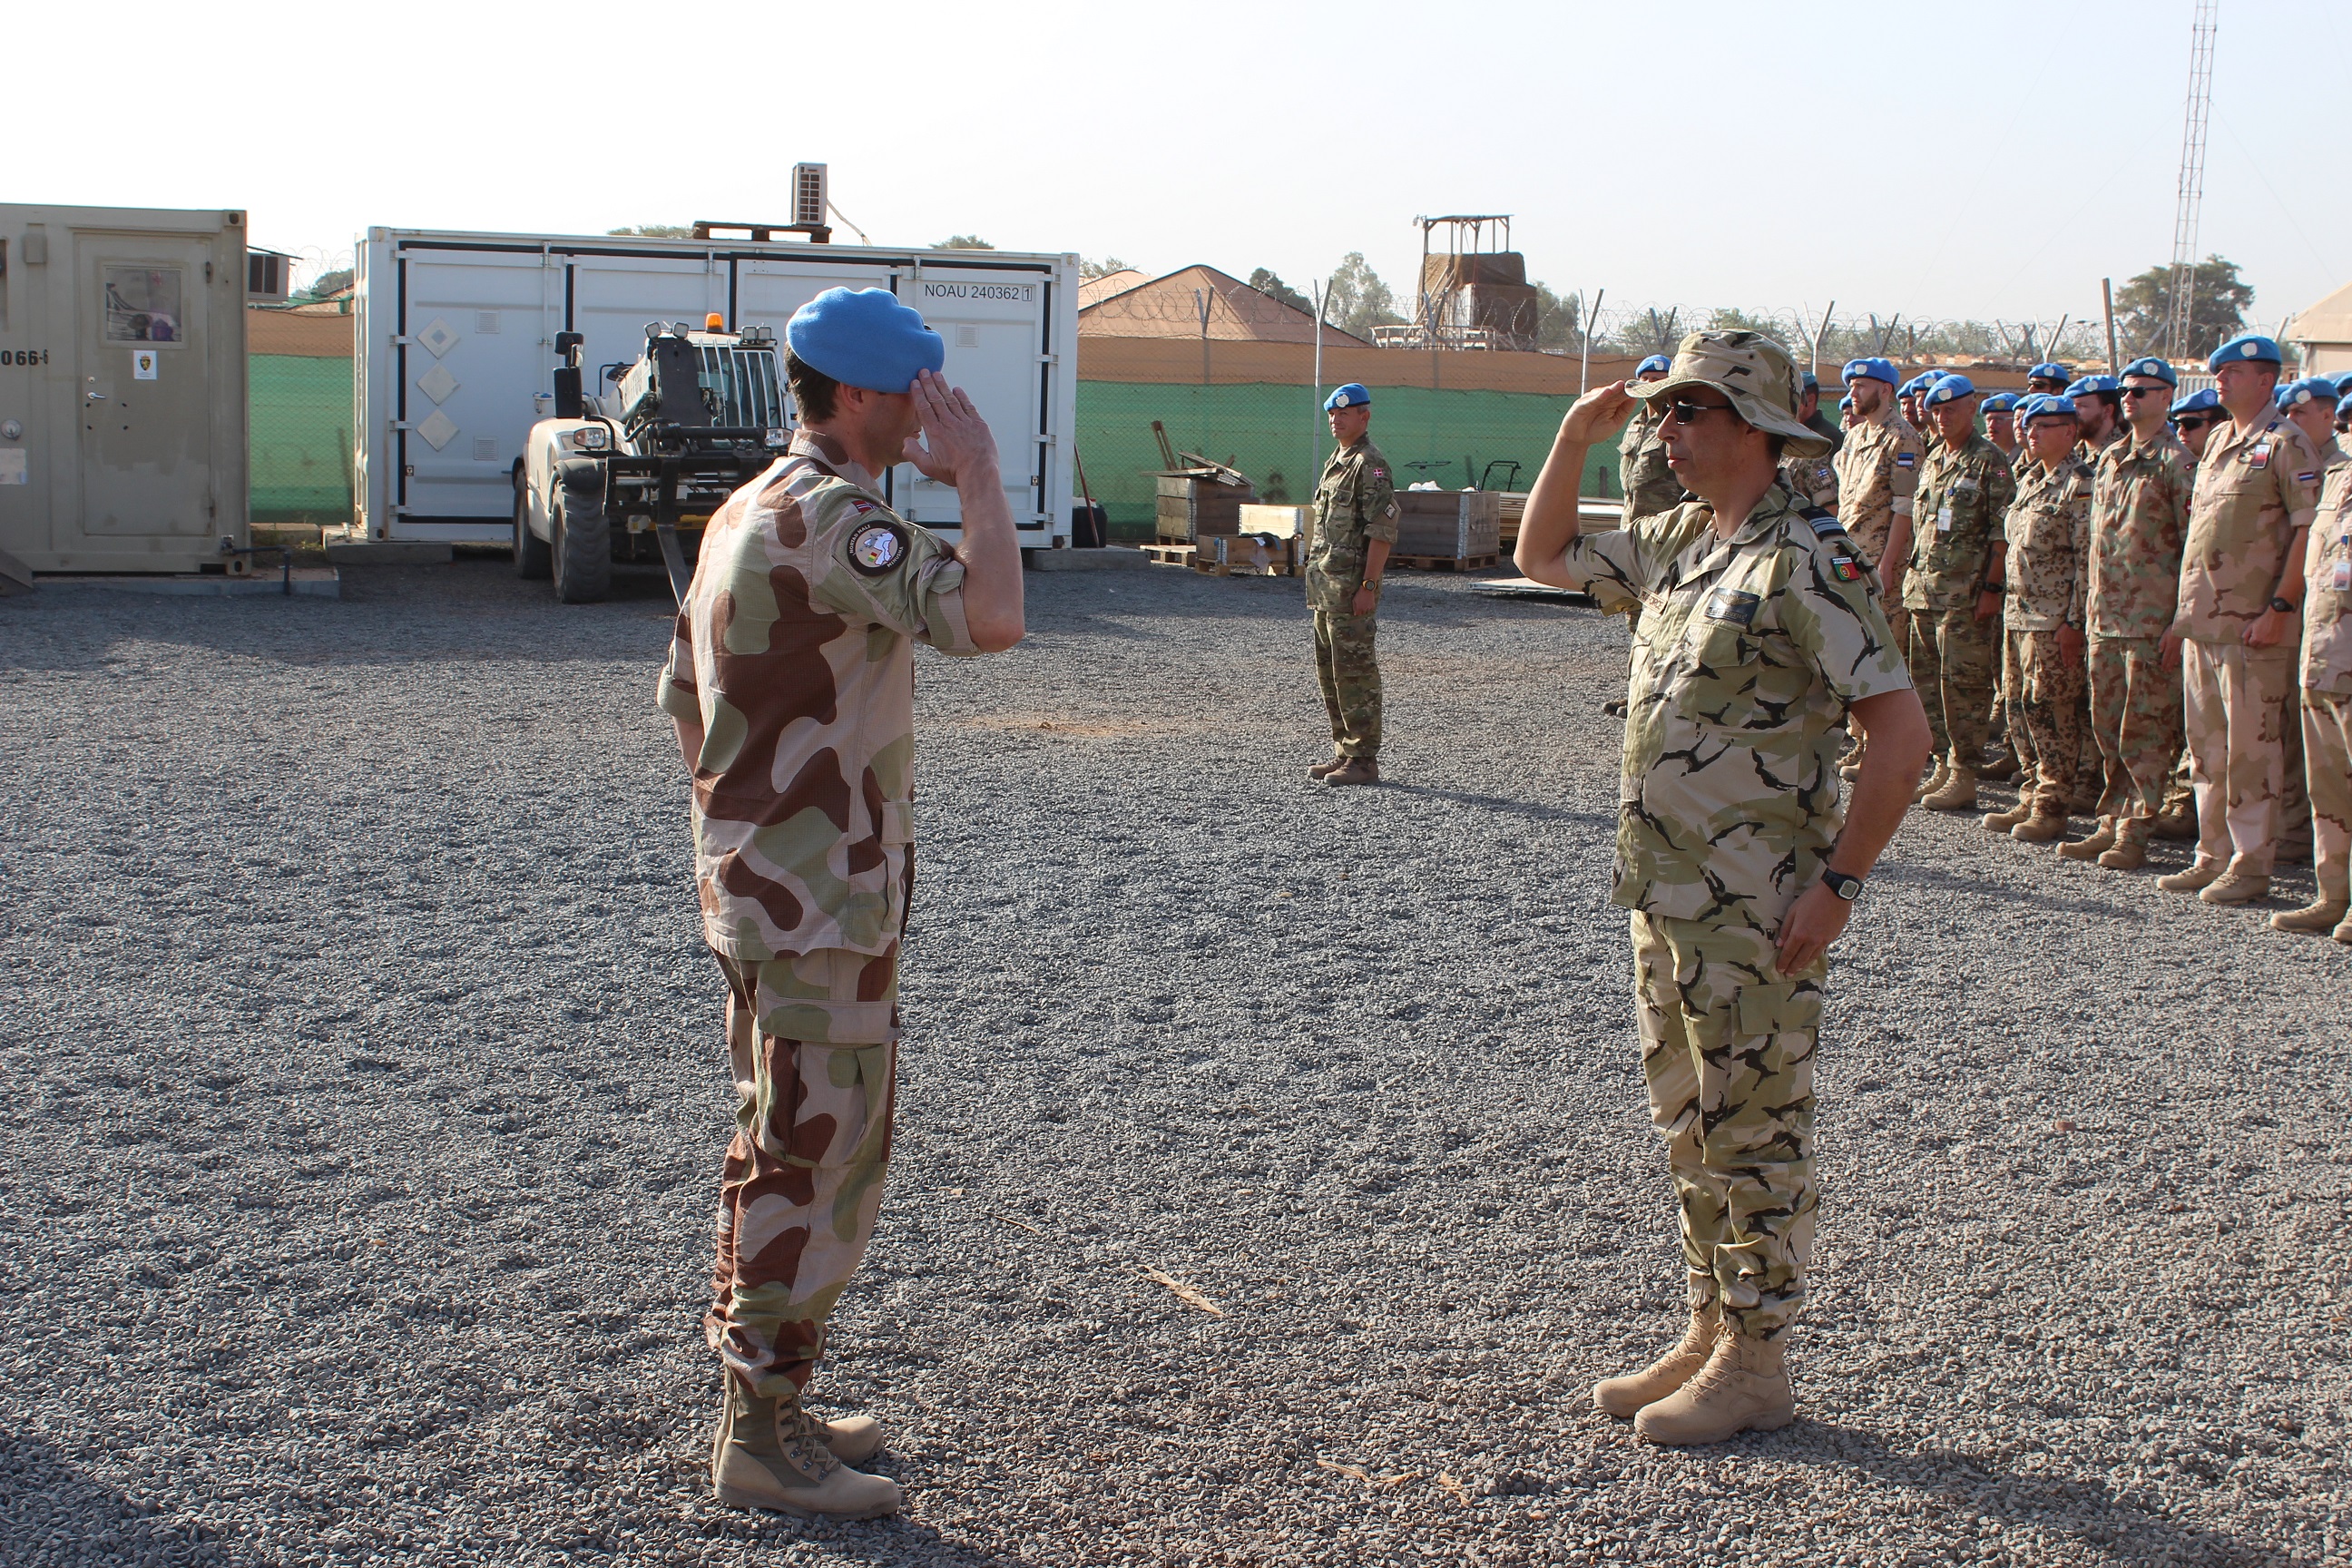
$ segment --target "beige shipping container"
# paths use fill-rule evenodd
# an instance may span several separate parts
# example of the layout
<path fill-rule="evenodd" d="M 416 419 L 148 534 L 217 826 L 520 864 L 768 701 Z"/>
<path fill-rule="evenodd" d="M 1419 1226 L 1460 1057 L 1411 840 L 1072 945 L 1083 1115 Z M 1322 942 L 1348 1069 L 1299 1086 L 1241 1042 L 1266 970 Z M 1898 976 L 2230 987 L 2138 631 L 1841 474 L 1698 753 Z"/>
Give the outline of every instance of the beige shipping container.
<path fill-rule="evenodd" d="M 236 210 L 183 211 L 0 205 L 0 548 L 40 573 L 165 573 L 245 569 L 245 558 L 223 550 L 247 546 L 247 215 Z"/>

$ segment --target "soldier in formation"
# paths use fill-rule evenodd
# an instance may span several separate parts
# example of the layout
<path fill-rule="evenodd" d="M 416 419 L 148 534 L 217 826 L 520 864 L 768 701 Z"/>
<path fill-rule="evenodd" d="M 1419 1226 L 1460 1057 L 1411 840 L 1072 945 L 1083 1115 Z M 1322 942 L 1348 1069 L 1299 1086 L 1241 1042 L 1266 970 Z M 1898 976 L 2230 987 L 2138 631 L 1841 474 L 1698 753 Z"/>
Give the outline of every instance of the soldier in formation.
<path fill-rule="evenodd" d="M 1832 456 L 1836 508 L 1841 526 L 1855 544 L 1864 569 L 1874 574 L 1882 592 L 1882 602 L 1898 652 L 1907 647 L 1908 618 L 1901 605 L 1903 558 L 1888 551 L 1898 525 L 1909 529 L 1922 458 L 1921 437 L 1897 409 L 1895 371 L 1884 358 L 1864 358 L 1849 362 L 1841 372 L 1851 410 L 1843 444 Z M 1867 738 L 1863 736 L 1841 766 L 1844 777 L 1858 777 L 1866 756 Z"/>
<path fill-rule="evenodd" d="M 1379 755 L 1382 741 L 1382 688 L 1375 648 L 1378 602 L 1387 558 L 1398 536 L 1400 514 L 1390 462 L 1369 439 L 1370 394 L 1361 384 L 1349 383 L 1331 392 L 1324 406 L 1337 447 L 1324 468 L 1316 494 L 1315 536 L 1303 577 L 1312 616 L 1318 677 L 1331 728 L 1333 757 L 1308 769 L 1309 775 L 1335 787 L 1379 784 Z"/>
<path fill-rule="evenodd" d="M 2003 520 L 2016 494 L 2011 467 L 1996 447 L 1973 429 L 1977 394 L 1967 377 L 1944 375 L 1925 396 L 1940 437 L 1925 462 L 1911 528 L 1899 520 L 1889 549 L 1908 551 L 1902 601 L 1911 618 L 1909 668 L 1933 733 L 1937 759 L 1936 772 L 1918 788 L 1919 802 L 1936 810 L 1968 811 L 1977 806 L 1978 777 L 2001 653 Z"/>
<path fill-rule="evenodd" d="M 2046 362 L 2034 365 L 2028 373 L 2027 392 L 2028 395 L 2044 394 L 2063 394 L 2073 379 L 2071 368 L 2058 363 Z"/>
<path fill-rule="evenodd" d="M 1982 825 L 2026 842 L 2053 842 L 2065 832 L 2083 739 L 2083 721 L 2078 708 L 2084 679 L 2087 559 L 2092 479 L 2077 447 L 2079 417 L 2072 398 L 2035 394 L 2020 409 L 2029 464 L 2017 482 L 2002 524 L 2003 545 L 1986 576 L 1987 585 L 2004 588 L 2004 694 L 2022 770 L 2015 807 L 1985 815 Z"/>
<path fill-rule="evenodd" d="M 2273 914 L 2270 925 L 2287 931 L 2330 931 L 2335 941 L 2352 945 L 2352 463 L 2340 463 L 2328 471 L 2306 546 L 2302 637 L 2298 662 L 2298 702 L 2313 823 L 2315 899 L 2303 910 Z M 2337 403 L 2337 416 L 2352 420 L 2352 395 L 2345 395 Z"/>
<path fill-rule="evenodd" d="M 1840 482 L 1835 460 L 1843 447 L 1843 433 L 1819 412 L 1820 396 L 1818 378 L 1810 371 L 1803 374 L 1801 421 L 1830 445 L 1827 452 L 1808 458 L 1791 453 L 1783 458 L 1780 472 L 1781 481 L 1799 500 L 1834 514 L 1839 511 Z"/>
<path fill-rule="evenodd" d="M 1704 1443 L 1788 1424 L 1795 1407 L 1784 1355 L 1803 1300 L 1814 1228 L 1813 1081 L 1828 948 L 1901 817 L 1929 749 L 1926 725 L 1858 548 L 1833 518 L 1796 500 L 1776 479 L 1783 458 L 1817 456 L 1827 443 L 1798 418 L 1798 374 L 1781 345 L 1749 331 L 1692 333 L 1661 380 L 1599 388 L 1572 405 L 1529 497 L 1515 559 L 1530 578 L 1592 595 L 1605 609 L 1648 605 L 1637 639 L 1622 768 L 1614 900 L 1630 910 L 1648 1104 L 1678 1194 L 1690 1311 L 1683 1339 L 1650 1368 L 1597 1384 L 1594 1403 L 1656 1443 Z M 1599 536 L 1580 534 L 1576 494 L 1589 447 L 1618 427 L 1637 396 L 1655 411 L 1672 469 L 1693 499 Z M 1870 736 L 1870 762 L 1841 812 L 1836 732 L 1849 716 Z"/>
<path fill-rule="evenodd" d="M 722 1176 L 709 1339 L 722 1362 L 723 1402 L 712 1448 L 712 1486 L 722 1502 L 838 1518 L 872 1518 L 898 1509 L 897 1483 L 852 1468 L 882 1447 L 883 1432 L 871 1417 L 819 1418 L 803 1403 L 834 1307 L 867 1250 L 888 1164 L 896 1083 L 898 960 L 912 884 L 913 642 L 963 655 L 1008 649 L 1024 632 L 1020 553 L 992 435 L 966 396 L 939 377 L 944 347 L 917 312 L 881 289 L 828 289 L 788 321 L 786 374 L 803 424 L 776 464 L 729 499 L 710 521 L 657 689 L 692 779 L 692 827 L 704 934 L 728 985 L 726 1036 L 739 1109 Z M 959 493 L 963 533 L 958 548 L 893 514 L 877 477 L 903 460 Z"/>
<path fill-rule="evenodd" d="M 2006 393 L 1987 395 L 1982 401 L 1980 411 L 1984 418 L 1986 437 L 2013 466 L 2020 460 L 2021 446 L 2017 431 L 2015 411 L 2020 399 L 2016 395 Z"/>

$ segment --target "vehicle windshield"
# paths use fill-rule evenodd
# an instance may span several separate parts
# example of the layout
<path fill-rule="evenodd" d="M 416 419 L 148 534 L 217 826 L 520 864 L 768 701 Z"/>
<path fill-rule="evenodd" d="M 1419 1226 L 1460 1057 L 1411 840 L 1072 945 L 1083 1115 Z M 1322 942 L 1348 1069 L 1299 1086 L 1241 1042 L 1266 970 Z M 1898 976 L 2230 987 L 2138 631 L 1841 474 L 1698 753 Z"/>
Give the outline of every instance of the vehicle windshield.
<path fill-rule="evenodd" d="M 776 359 L 772 350 L 703 346 L 699 350 L 698 383 L 715 424 L 721 426 L 771 429 L 783 426 L 782 395 Z"/>

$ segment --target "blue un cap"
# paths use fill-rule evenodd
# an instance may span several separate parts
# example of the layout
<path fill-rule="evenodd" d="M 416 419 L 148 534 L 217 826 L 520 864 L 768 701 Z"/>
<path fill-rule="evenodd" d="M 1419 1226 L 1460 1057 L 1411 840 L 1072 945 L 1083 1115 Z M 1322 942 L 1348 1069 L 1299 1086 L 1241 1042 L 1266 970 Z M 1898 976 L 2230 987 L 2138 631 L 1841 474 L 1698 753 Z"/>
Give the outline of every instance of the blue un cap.
<path fill-rule="evenodd" d="M 2168 386 L 2178 386 L 2177 374 L 2168 361 L 2157 356 L 2144 356 L 2125 365 L 2120 373 L 2123 377 L 2139 376 L 2159 380 Z"/>
<path fill-rule="evenodd" d="M 790 317 L 785 332 L 792 355 L 838 383 L 887 394 L 907 394 L 921 370 L 940 371 L 944 363 L 944 343 L 939 334 L 928 327 L 917 310 L 898 301 L 887 290 L 877 288 L 856 291 L 837 287 L 823 291 Z"/>
<path fill-rule="evenodd" d="M 1841 372 L 1843 381 L 1849 384 L 1858 379 L 1867 378 L 1880 380 L 1892 386 L 1898 384 L 1897 374 L 1891 363 L 1882 358 L 1865 357 L 1848 361 Z"/>
<path fill-rule="evenodd" d="M 1955 374 L 1948 374 L 1937 376 L 1924 393 L 1924 403 L 1930 407 L 1956 401 L 1975 395 L 1975 387 L 1965 376 Z"/>
<path fill-rule="evenodd" d="M 1361 384 L 1349 383 L 1337 387 L 1325 401 L 1323 406 L 1326 413 L 1358 405 L 1368 405 L 1371 400 L 1369 390 Z"/>
<path fill-rule="evenodd" d="M 2077 379 L 2064 389 L 2064 395 L 2070 398 L 2101 393 L 2119 393 L 2121 384 L 2116 378 L 2103 374 L 2089 374 Z"/>
<path fill-rule="evenodd" d="M 2017 410 L 2021 421 L 2029 422 L 2036 416 L 2058 416 L 2079 417 L 2079 411 L 2072 397 L 2064 395 L 2039 394 L 2028 397 Z"/>
<path fill-rule="evenodd" d="M 2275 341 L 2266 336 L 2250 332 L 2230 339 L 2216 349 L 2209 359 L 2208 371 L 2217 374 L 2224 363 L 2266 363 L 2275 365 L 2283 364 L 2283 355 Z"/>
<path fill-rule="evenodd" d="M 2008 393 L 1997 393 L 1986 397 L 1980 406 L 1981 411 L 1986 414 L 2013 412 L 2018 406 L 2020 400 L 2018 395 Z"/>
<path fill-rule="evenodd" d="M 2029 379 L 2054 379 L 2063 384 L 2073 380 L 2071 368 L 2055 363 L 2047 362 L 2034 365 L 2028 373 Z"/>
<path fill-rule="evenodd" d="M 2168 418 L 2176 419 L 2185 414 L 2218 409 L 2221 405 L 2218 391 L 2210 386 L 2184 395 L 2173 402 L 2168 409 Z"/>
<path fill-rule="evenodd" d="M 2310 402 L 2325 400 L 2332 406 L 2337 399 L 2335 384 L 2329 377 L 2313 376 L 2294 381 L 2281 387 L 2276 395 L 2276 402 L 2281 408 L 2293 408 Z"/>
<path fill-rule="evenodd" d="M 1653 371 L 1669 374 L 1673 364 L 1668 356 L 1660 353 L 1649 356 L 1642 361 L 1635 369 L 1634 375 L 1635 379 Z"/>

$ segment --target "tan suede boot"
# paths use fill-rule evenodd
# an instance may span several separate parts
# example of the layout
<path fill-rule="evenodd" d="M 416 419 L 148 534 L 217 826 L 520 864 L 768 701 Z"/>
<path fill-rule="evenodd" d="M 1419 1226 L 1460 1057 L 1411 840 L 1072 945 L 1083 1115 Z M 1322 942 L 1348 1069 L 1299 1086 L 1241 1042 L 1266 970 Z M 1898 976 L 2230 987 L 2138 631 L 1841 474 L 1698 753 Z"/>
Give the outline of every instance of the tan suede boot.
<path fill-rule="evenodd" d="M 2115 820 L 2112 816 L 2102 816 L 2095 830 L 2084 837 L 2062 844 L 2058 852 L 2062 857 L 2079 861 L 2094 861 L 2117 842 Z"/>
<path fill-rule="evenodd" d="M 850 1415 L 833 1420 L 818 1421 L 820 1440 L 844 1463 L 856 1464 L 872 1457 L 883 1447 L 884 1435 L 880 1422 L 868 1415 Z M 714 1472 L 721 1460 L 730 1427 L 724 1406 L 715 1427 L 711 1456 Z"/>
<path fill-rule="evenodd" d="M 850 1468 L 825 1445 L 826 1426 L 805 1412 L 795 1400 L 765 1399 L 741 1393 L 730 1381 L 714 1448 L 712 1479 L 715 1497 L 729 1506 L 779 1510 L 803 1515 L 849 1519 L 873 1518 L 898 1511 L 901 1493 L 895 1480 Z M 872 1434 L 876 1447 L 879 1446 L 878 1426 Z"/>
<path fill-rule="evenodd" d="M 1979 776 L 1990 782 L 2005 782 L 2016 776 L 2021 765 L 2013 750 L 2005 745 L 1993 762 L 1983 765 L 1979 769 Z"/>
<path fill-rule="evenodd" d="M 2037 808 L 2026 817 L 2011 826 L 2010 836 L 2015 840 L 2030 843 L 2049 843 L 2063 837 L 2068 824 L 2068 818 L 2060 811 Z"/>
<path fill-rule="evenodd" d="M 1601 1381 L 1592 1387 L 1594 1407 L 1605 1415 L 1627 1418 L 1681 1387 L 1704 1366 L 1720 1331 L 1720 1316 L 1713 1304 L 1704 1309 L 1694 1308 L 1683 1339 L 1649 1367 L 1640 1372 Z"/>
<path fill-rule="evenodd" d="M 1952 769 L 1948 758 L 1937 760 L 1933 771 L 1915 791 L 1914 799 L 1915 804 L 1924 803 L 1928 797 L 1939 792 L 1949 780 Z"/>
<path fill-rule="evenodd" d="M 2274 913 L 2270 917 L 2269 923 L 2272 929 L 2283 931 L 2326 932 L 2345 919 L 2348 910 L 2352 910 L 2352 900 L 2323 895 L 2302 910 Z"/>
<path fill-rule="evenodd" d="M 2334 942 L 2352 946 L 2352 917 L 2348 917 L 2331 932 Z"/>
<path fill-rule="evenodd" d="M 2131 870 L 2140 868 L 2147 860 L 2147 850 L 2143 844 L 2134 839 L 2123 838 L 2097 857 L 2097 863 L 2104 868 L 2118 870 Z"/>
<path fill-rule="evenodd" d="M 2165 891 L 2197 892 L 2221 878 L 2226 869 L 2226 863 L 2221 859 L 2200 857 L 2184 869 L 2158 878 L 2156 885 Z"/>
<path fill-rule="evenodd" d="M 1381 783 L 1380 766 L 1374 758 L 1359 756 L 1347 759 L 1342 766 L 1327 774 L 1324 781 L 1329 786 L 1371 785 Z"/>
<path fill-rule="evenodd" d="M 1943 784 L 1936 792 L 1922 798 L 1919 804 L 1929 810 L 1964 812 L 1976 808 L 1978 780 L 1973 770 L 1955 764 L 1947 774 Z"/>
<path fill-rule="evenodd" d="M 1704 1368 L 1673 1394 L 1641 1410 L 1635 1418 L 1635 1435 L 1648 1442 L 1679 1446 L 1721 1442 L 1745 1430 L 1771 1431 L 1789 1425 L 1794 1416 L 1793 1390 L 1785 1364 L 1783 1343 L 1740 1332 L 1727 1322 Z"/>
<path fill-rule="evenodd" d="M 1348 759 L 1342 756 L 1336 755 L 1328 761 L 1311 766 L 1307 771 L 1307 776 L 1314 779 L 1321 779 L 1347 765 Z"/>
<path fill-rule="evenodd" d="M 2231 869 L 2199 890 L 2200 900 L 2218 906 L 2236 906 L 2252 902 L 2267 897 L 2272 880 L 2267 874 L 2256 874 Z"/>
<path fill-rule="evenodd" d="M 2031 802 L 2021 800 L 2008 810 L 1987 813 L 1979 818 L 1980 826 L 1990 831 L 2007 833 L 2030 818 L 2032 814 Z"/>
<path fill-rule="evenodd" d="M 2200 830 L 2192 802 L 2175 805 L 2168 805 L 2153 821 L 2153 837 L 2171 841 L 2195 841 L 2199 837 Z"/>

